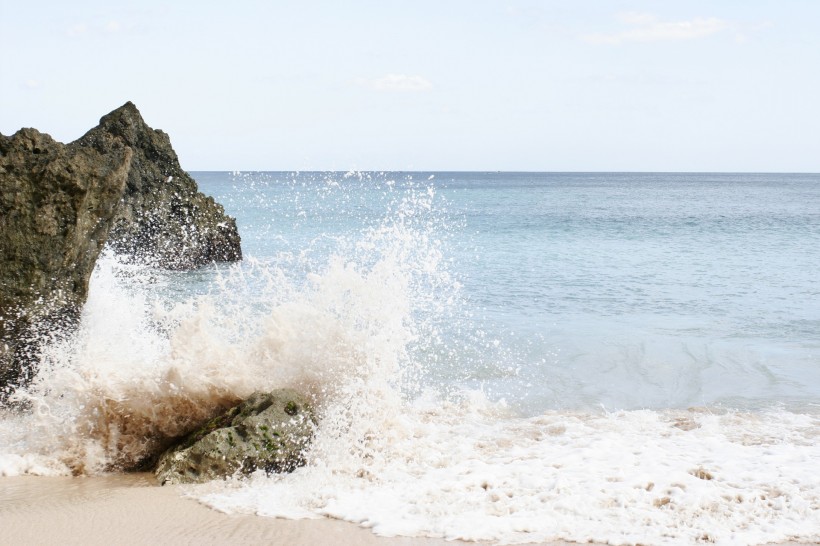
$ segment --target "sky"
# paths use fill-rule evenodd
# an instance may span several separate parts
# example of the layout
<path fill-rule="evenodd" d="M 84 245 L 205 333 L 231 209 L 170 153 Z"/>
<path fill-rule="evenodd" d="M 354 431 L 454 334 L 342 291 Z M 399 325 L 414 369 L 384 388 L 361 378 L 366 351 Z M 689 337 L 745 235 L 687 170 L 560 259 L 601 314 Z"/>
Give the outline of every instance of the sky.
<path fill-rule="evenodd" d="M 129 100 L 136 104 L 148 124 L 167 132 L 185 170 L 349 170 L 684 171 L 820 172 L 820 2 L 813 0 L 505 0 L 249 1 L 0 1 L 0 133 L 10 135 L 22 127 L 35 127 L 63 142 L 74 140 L 96 125 L 100 117 Z"/>

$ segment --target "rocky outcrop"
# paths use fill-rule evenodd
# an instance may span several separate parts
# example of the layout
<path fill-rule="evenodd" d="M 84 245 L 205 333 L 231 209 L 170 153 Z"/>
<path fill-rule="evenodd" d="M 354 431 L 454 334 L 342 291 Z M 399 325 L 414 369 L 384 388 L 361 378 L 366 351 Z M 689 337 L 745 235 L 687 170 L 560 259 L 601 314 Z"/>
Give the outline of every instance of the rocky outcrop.
<path fill-rule="evenodd" d="M 181 167 L 166 133 L 151 128 L 145 123 L 135 105 L 129 102 L 102 118 L 99 125 L 78 140 L 78 145 L 104 152 L 120 140 L 134 150 L 131 162 L 125 191 L 110 233 L 109 244 L 119 254 L 128 256 L 137 261 L 171 269 L 189 269 L 215 262 L 241 260 L 240 239 L 234 219 L 226 215 L 222 206 L 198 191 L 196 183 Z"/>
<path fill-rule="evenodd" d="M 98 150 L 75 143 L 64 145 L 33 129 L 23 129 L 10 137 L 0 136 L 0 390 L 25 381 L 31 370 L 31 341 L 41 335 L 40 328 L 51 333 L 74 323 L 87 296 L 89 279 L 96 260 L 107 239 L 114 215 L 124 190 L 133 154 L 123 141 L 113 140 L 105 150 Z"/>
<path fill-rule="evenodd" d="M 259 469 L 269 472 L 288 472 L 304 464 L 304 454 L 314 432 L 315 420 L 307 399 L 291 389 L 282 389 L 269 393 L 256 393 L 240 404 L 208 422 L 183 440 L 179 445 L 168 450 L 160 457 L 155 473 L 160 484 L 199 483 L 240 474 L 247 474 Z"/>
<path fill-rule="evenodd" d="M 0 399 L 34 372 L 36 340 L 72 326 L 87 296 L 89 278 L 99 254 L 105 244 L 135 261 L 170 269 L 188 269 L 215 262 L 241 260 L 240 240 L 235 221 L 213 199 L 200 193 L 194 180 L 181 168 L 167 134 L 147 126 L 136 107 L 129 102 L 102 118 L 98 126 L 67 146 L 33 129 L 23 129 L 11 137 L 0 136 Z"/>

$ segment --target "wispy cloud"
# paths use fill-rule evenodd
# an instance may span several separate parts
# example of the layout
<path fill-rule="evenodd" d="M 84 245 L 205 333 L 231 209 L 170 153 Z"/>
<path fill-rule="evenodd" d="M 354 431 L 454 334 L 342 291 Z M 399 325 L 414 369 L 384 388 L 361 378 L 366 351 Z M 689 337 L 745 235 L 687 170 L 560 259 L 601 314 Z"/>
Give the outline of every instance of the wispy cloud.
<path fill-rule="evenodd" d="M 595 33 L 582 36 L 582 40 L 595 44 L 620 44 L 630 42 L 649 42 L 690 40 L 705 37 L 728 29 L 732 26 L 727 22 L 721 19 L 713 17 L 707 18 L 697 18 L 681 21 L 664 21 L 651 14 L 641 13 L 625 13 L 618 16 L 619 21 L 629 28 L 615 33 Z"/>
<path fill-rule="evenodd" d="M 431 82 L 422 76 L 416 75 L 394 74 L 388 74 L 382 77 L 370 79 L 363 78 L 359 78 L 354 81 L 357 85 L 377 91 L 385 92 L 396 91 L 423 92 L 431 90 L 433 86 Z"/>
<path fill-rule="evenodd" d="M 66 32 L 69 37 L 76 37 L 86 35 L 111 34 L 117 33 L 123 31 L 123 26 L 120 21 L 114 20 L 110 20 L 105 22 L 99 22 L 94 24 L 82 23 L 78 23 L 68 28 Z"/>
<path fill-rule="evenodd" d="M 79 36 L 86 33 L 88 31 L 88 27 L 84 24 L 75 24 L 67 30 L 67 34 L 72 37 Z"/>

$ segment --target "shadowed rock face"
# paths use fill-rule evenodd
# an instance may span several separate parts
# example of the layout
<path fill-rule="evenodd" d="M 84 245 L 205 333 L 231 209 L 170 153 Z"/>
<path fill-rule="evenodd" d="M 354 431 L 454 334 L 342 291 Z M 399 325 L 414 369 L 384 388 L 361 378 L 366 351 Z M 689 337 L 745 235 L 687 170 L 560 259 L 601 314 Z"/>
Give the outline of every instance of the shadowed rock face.
<path fill-rule="evenodd" d="M 97 258 L 107 239 L 115 211 L 123 193 L 133 152 L 122 141 L 113 140 L 103 152 L 76 144 L 64 145 L 33 129 L 23 129 L 10 137 L 0 136 L 0 388 L 25 381 L 31 359 L 29 342 L 40 335 L 39 328 L 51 331 L 74 324 L 87 295 L 89 279 Z"/>
<path fill-rule="evenodd" d="M 89 279 L 100 252 L 105 244 L 134 261 L 169 269 L 189 269 L 219 261 L 241 260 L 240 240 L 234 219 L 226 215 L 221 205 L 198 191 L 195 181 L 181 168 L 167 134 L 146 125 L 136 107 L 130 101 L 101 119 L 98 126 L 67 146 L 34 129 L 22 129 L 9 138 L 0 134 L 0 401 L 16 385 L 23 384 L 34 372 L 37 340 L 47 333 L 70 332 L 86 299 Z"/>
<path fill-rule="evenodd" d="M 117 210 L 108 243 L 117 253 L 128 256 L 137 261 L 171 269 L 189 269 L 215 262 L 236 261 L 241 259 L 240 239 L 234 219 L 226 215 L 223 208 L 210 197 L 199 192 L 195 181 L 182 169 L 166 133 L 151 128 L 145 123 L 136 107 L 129 102 L 100 119 L 100 124 L 78 140 L 76 144 L 105 152 L 119 139 L 134 150 L 121 206 Z"/>

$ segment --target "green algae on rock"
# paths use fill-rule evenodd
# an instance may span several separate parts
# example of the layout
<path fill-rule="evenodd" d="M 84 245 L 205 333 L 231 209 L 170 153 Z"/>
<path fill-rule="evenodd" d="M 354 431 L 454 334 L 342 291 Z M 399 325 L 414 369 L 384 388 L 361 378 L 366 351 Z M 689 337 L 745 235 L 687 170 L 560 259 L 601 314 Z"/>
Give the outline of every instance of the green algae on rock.
<path fill-rule="evenodd" d="M 292 389 L 280 389 L 267 393 L 257 392 L 240 404 L 209 421 L 162 455 L 154 472 L 160 484 L 199 483 L 240 474 L 248 474 L 258 469 L 268 472 L 289 472 L 305 463 L 305 453 L 315 430 L 315 419 L 311 406 L 306 398 Z"/>

